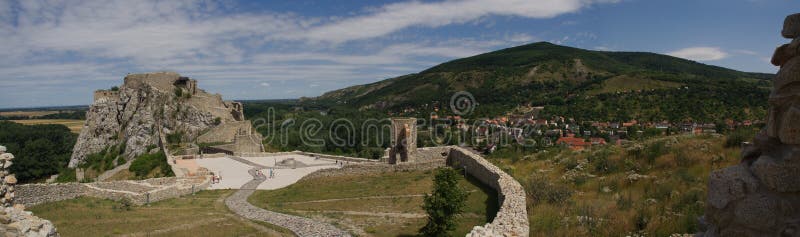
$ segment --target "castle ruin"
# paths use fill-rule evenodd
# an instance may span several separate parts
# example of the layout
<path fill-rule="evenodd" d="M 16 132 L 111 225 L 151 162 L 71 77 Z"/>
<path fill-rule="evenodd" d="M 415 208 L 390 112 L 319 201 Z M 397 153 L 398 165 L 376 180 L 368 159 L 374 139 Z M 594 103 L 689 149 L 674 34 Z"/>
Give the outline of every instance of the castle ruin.
<path fill-rule="evenodd" d="M 388 164 L 395 164 L 405 162 L 415 162 L 416 158 L 415 154 L 417 149 L 417 122 L 416 118 L 391 118 L 391 146 L 389 151 Z"/>

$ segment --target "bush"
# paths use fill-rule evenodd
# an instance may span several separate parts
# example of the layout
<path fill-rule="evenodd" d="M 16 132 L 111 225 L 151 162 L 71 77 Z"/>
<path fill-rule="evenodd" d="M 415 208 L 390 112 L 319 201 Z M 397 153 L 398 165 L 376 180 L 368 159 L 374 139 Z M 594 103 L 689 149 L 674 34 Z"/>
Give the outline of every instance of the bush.
<path fill-rule="evenodd" d="M 174 176 L 174 175 L 169 164 L 167 163 L 166 156 L 162 150 L 157 153 L 151 154 L 145 154 L 137 157 L 130 165 L 129 170 L 135 174 L 137 178 L 144 178 L 148 176 L 154 169 L 160 169 L 161 176 Z"/>
<path fill-rule="evenodd" d="M 174 90 L 174 93 L 177 98 L 178 98 L 182 97 L 183 91 L 181 88 L 176 87 Z"/>
<path fill-rule="evenodd" d="M 120 200 L 119 199 L 118 203 L 112 206 L 112 210 L 121 211 L 128 211 L 132 210 L 133 204 L 133 203 L 130 199 L 126 198 L 124 198 Z"/>
<path fill-rule="evenodd" d="M 546 177 L 536 174 L 532 174 L 527 181 L 523 183 L 524 186 L 530 199 L 536 202 L 547 202 L 553 204 L 563 204 L 570 198 L 573 193 L 572 189 L 562 185 L 556 185 L 548 181 Z"/>
<path fill-rule="evenodd" d="M 653 164 L 657 158 L 665 154 L 667 154 L 668 150 L 664 142 L 655 142 L 651 144 L 650 144 L 645 147 L 644 153 L 645 157 L 650 164 Z"/>
<path fill-rule="evenodd" d="M 742 128 L 739 128 L 728 134 L 724 145 L 726 148 L 735 147 L 739 147 L 743 142 L 752 141 L 755 136 L 756 132 L 750 127 L 746 127 Z"/>
<path fill-rule="evenodd" d="M 166 137 L 167 142 L 170 144 L 179 144 L 182 140 L 182 135 L 184 135 L 180 132 L 175 132 L 177 133 L 168 134 Z"/>
<path fill-rule="evenodd" d="M 60 183 L 75 182 L 77 181 L 76 176 L 75 169 L 64 168 L 59 172 L 59 176 L 56 178 L 55 182 Z"/>

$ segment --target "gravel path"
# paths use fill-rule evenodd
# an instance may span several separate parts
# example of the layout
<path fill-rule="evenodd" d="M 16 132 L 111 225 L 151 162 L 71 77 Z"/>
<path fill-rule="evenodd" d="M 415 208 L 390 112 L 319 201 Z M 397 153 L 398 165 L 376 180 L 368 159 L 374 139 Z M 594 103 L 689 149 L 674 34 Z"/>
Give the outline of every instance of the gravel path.
<path fill-rule="evenodd" d="M 225 200 L 225 202 L 229 209 L 240 216 L 253 220 L 262 221 L 287 228 L 299 236 L 350 236 L 350 234 L 337 228 L 332 225 L 315 221 L 307 218 L 295 216 L 265 210 L 248 203 L 247 198 L 254 193 L 255 188 L 260 184 L 266 180 L 263 176 L 255 176 L 256 168 L 247 171 L 253 176 L 253 180 L 243 185 L 240 189 Z"/>

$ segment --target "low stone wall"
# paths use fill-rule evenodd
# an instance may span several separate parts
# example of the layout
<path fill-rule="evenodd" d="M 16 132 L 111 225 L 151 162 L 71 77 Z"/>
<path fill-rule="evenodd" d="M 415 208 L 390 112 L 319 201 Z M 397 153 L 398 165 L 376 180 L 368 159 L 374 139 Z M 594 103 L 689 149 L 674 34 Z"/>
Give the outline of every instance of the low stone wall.
<path fill-rule="evenodd" d="M 443 159 L 447 157 L 452 147 L 426 147 L 422 148 L 418 148 L 416 154 L 418 162 L 419 161 L 428 161 L 432 160 Z"/>
<path fill-rule="evenodd" d="M 199 179 L 177 179 L 173 177 L 135 181 L 120 181 L 89 183 L 36 184 L 19 185 L 17 189 L 17 202 L 28 206 L 32 206 L 44 203 L 71 199 L 84 196 L 115 200 L 129 199 L 133 204 L 141 205 L 166 199 L 178 197 L 202 190 L 207 189 L 210 184 L 210 177 L 203 177 Z"/>
<path fill-rule="evenodd" d="M 493 221 L 482 226 L 475 226 L 467 236 L 529 236 L 529 223 L 526 208 L 526 197 L 524 189 L 517 181 L 497 167 L 482 157 L 466 149 L 458 147 L 450 147 L 451 149 L 447 158 L 447 165 L 456 168 L 461 168 L 481 182 L 497 191 L 500 207 Z"/>
<path fill-rule="evenodd" d="M 53 202 L 76 198 L 81 196 L 88 191 L 88 187 L 81 183 L 56 183 L 52 184 L 30 184 L 18 185 L 16 188 L 16 202 L 28 206 L 34 206 L 42 203 Z"/>
<path fill-rule="evenodd" d="M 384 173 L 391 172 L 404 172 L 426 170 L 430 170 L 445 166 L 445 159 L 438 159 L 425 162 L 407 163 L 401 163 L 396 165 L 392 165 L 384 163 L 356 163 L 345 165 L 340 168 L 332 168 L 324 169 L 311 173 L 300 180 L 305 179 L 346 175 L 363 175 Z"/>
<path fill-rule="evenodd" d="M 243 157 L 270 157 L 274 156 L 297 155 L 301 155 L 315 157 L 315 156 L 320 158 L 338 160 L 342 161 L 357 162 L 361 162 L 378 163 L 379 160 L 360 158 L 333 155 L 317 153 L 308 152 L 300 151 L 293 151 L 289 152 L 273 152 L 271 153 L 267 152 L 247 153 L 244 152 L 240 153 L 235 153 L 236 156 Z"/>

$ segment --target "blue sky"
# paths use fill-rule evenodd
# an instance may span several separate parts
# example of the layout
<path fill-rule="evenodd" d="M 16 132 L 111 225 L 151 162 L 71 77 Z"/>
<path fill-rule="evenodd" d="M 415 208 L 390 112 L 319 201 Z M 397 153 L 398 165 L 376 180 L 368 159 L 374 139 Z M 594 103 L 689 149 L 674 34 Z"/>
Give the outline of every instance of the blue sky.
<path fill-rule="evenodd" d="M 769 72 L 778 70 L 767 62 L 774 48 L 789 41 L 779 35 L 784 17 L 800 9 L 800 2 L 787 0 L 469 0 L 427 1 L 221 1 L 46 1 L 32 0 L 18 1 L 0 0 L 0 108 L 90 104 L 93 90 L 120 84 L 127 72 L 174 71 L 199 80 L 200 86 L 210 92 L 221 93 L 227 99 L 270 99 L 315 96 L 327 91 L 420 71 L 445 61 L 518 45 L 541 41 L 588 49 L 618 51 L 643 51 L 667 54 L 744 71 Z"/>

